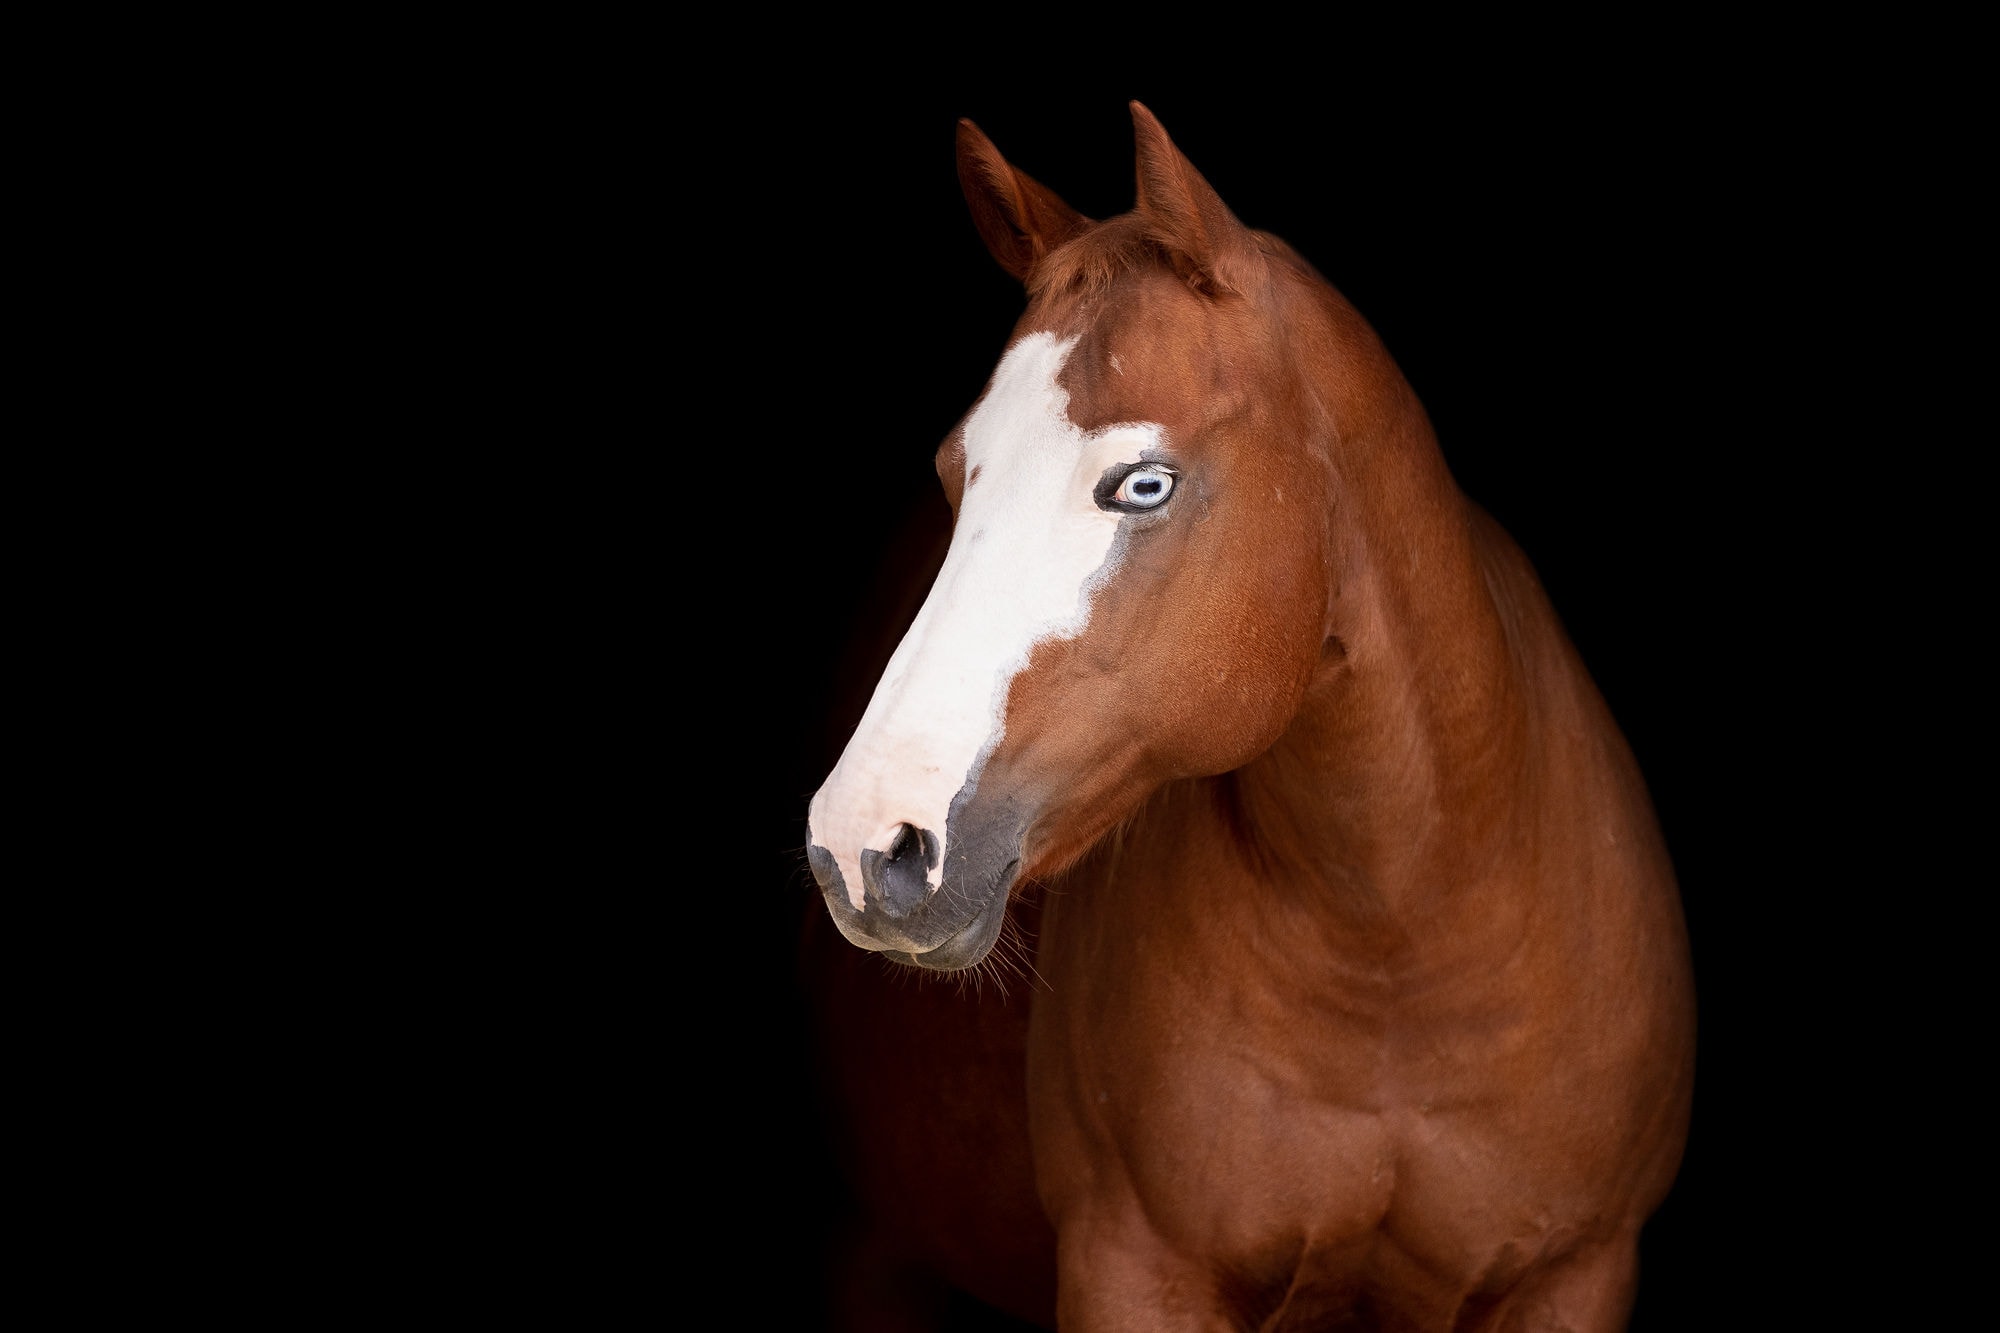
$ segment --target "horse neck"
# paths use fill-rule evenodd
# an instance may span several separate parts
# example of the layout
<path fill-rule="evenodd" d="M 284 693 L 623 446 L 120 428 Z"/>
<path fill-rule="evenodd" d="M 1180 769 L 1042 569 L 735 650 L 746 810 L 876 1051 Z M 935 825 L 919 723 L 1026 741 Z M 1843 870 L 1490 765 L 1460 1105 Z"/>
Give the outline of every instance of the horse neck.
<path fill-rule="evenodd" d="M 1506 535 L 1460 492 L 1444 464 L 1427 417 L 1398 372 L 1389 369 L 1388 410 L 1348 415 L 1365 424 L 1362 434 L 1343 433 L 1340 495 L 1328 652 L 1292 726 L 1265 755 L 1228 779 L 1234 819 L 1272 864 L 1289 866 L 1294 881 L 1339 887 L 1329 899 L 1373 917 L 1426 913 L 1451 885 L 1507 879 L 1507 859 L 1521 851 L 1551 699 L 1572 694 L 1571 656 L 1528 566 Z M 1553 690 L 1537 677 L 1546 670 L 1559 678 Z"/>

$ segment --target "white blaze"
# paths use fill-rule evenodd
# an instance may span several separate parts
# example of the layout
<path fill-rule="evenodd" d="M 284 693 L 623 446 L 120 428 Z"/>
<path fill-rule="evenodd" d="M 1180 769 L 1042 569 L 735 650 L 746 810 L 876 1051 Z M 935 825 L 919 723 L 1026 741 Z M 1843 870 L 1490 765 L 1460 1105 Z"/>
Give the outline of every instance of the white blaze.
<path fill-rule="evenodd" d="M 964 424 L 966 485 L 948 554 L 928 598 L 893 655 L 850 742 L 809 808 L 808 838 L 834 855 L 852 906 L 864 905 L 859 860 L 862 849 L 889 850 L 904 823 L 929 830 L 944 844 L 949 807 L 979 761 L 1002 738 L 1007 690 L 1038 642 L 1080 634 L 1121 517 L 1096 506 L 1093 488 L 1113 463 L 1136 461 L 1163 437 L 1154 423 L 1120 424 L 1087 435 L 1072 424 L 1057 377 L 1075 341 L 1037 332 L 1013 346 L 998 364 L 987 393 Z M 936 891 L 949 848 L 941 846 L 940 863 L 930 872 L 929 889 Z"/>

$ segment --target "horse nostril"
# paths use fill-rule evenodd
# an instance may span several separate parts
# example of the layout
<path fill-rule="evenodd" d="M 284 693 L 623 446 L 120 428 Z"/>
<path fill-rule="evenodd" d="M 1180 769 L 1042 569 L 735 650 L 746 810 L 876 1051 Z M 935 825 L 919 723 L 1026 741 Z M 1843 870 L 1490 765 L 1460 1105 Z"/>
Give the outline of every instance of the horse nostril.
<path fill-rule="evenodd" d="M 906 916 L 929 896 L 928 873 L 938 865 L 941 849 L 935 833 L 905 822 L 900 825 L 886 852 L 867 848 L 860 855 L 865 901 L 871 907 L 897 918 Z"/>

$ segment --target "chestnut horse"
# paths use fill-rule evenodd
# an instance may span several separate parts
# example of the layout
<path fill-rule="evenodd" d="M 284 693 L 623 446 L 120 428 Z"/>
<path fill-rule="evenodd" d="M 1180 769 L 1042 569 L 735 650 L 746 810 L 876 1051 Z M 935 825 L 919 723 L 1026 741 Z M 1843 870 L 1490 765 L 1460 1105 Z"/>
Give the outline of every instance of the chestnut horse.
<path fill-rule="evenodd" d="M 841 1262 L 854 1327 L 920 1327 L 921 1296 L 953 1287 L 1017 1318 L 1070 1333 L 1212 1329 L 1608 1330 L 1625 1326 L 1636 1298 L 1638 1235 L 1677 1175 L 1689 1125 L 1695 1018 L 1688 940 L 1673 869 L 1633 756 L 1520 549 L 1453 481 L 1422 405 L 1365 319 L 1287 243 L 1241 223 L 1145 108 L 1133 102 L 1138 200 L 1130 213 L 1095 221 L 1019 170 L 968 120 L 957 125 L 958 174 L 984 245 L 1025 288 L 1026 307 L 985 389 L 935 454 L 951 520 L 948 550 L 836 765 L 808 805 L 806 856 L 825 904 L 806 959 L 836 1117 L 863 1217 Z"/>

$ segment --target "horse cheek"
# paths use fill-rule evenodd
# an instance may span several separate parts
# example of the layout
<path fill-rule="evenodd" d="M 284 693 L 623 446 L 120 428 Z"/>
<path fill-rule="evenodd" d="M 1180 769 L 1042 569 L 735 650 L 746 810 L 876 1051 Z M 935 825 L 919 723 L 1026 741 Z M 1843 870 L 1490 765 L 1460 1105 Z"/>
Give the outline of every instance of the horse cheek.
<path fill-rule="evenodd" d="M 1201 581 L 1178 628 L 1178 693 L 1171 710 L 1191 721 L 1176 734 L 1169 761 L 1177 776 L 1206 777 L 1237 769 L 1266 751 L 1289 727 L 1321 661 L 1326 587 L 1298 573 L 1292 556 L 1247 565 L 1258 573 L 1246 578 Z M 1196 569 L 1229 568 L 1219 557 L 1191 562 Z"/>

